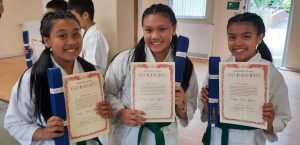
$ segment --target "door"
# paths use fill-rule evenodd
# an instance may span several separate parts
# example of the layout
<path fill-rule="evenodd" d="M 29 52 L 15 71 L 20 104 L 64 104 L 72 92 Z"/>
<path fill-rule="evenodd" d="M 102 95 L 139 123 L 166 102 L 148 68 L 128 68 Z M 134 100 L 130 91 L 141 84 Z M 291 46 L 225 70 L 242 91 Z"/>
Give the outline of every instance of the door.
<path fill-rule="evenodd" d="M 280 67 L 282 66 L 282 62 L 285 46 L 288 27 L 289 17 L 290 19 L 291 0 L 246 0 L 246 11 L 250 12 L 255 13 L 262 17 L 263 20 L 266 28 L 266 33 L 264 39 L 265 42 L 269 48 L 272 54 L 273 58 L 273 63 L 276 67 Z"/>

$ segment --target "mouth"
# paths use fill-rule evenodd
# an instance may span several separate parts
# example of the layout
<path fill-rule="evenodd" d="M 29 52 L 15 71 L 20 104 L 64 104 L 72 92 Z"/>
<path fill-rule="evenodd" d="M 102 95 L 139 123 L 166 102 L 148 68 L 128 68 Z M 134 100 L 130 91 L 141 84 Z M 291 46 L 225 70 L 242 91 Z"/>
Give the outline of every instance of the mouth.
<path fill-rule="evenodd" d="M 232 52 L 239 53 L 237 54 L 245 52 L 247 50 L 243 48 L 237 48 L 232 50 L 234 51 Z"/>
<path fill-rule="evenodd" d="M 158 42 L 151 42 L 151 44 L 155 46 L 158 45 L 162 44 L 162 42 L 160 41 L 156 41 Z"/>
<path fill-rule="evenodd" d="M 65 49 L 66 52 L 72 53 L 76 51 L 78 49 L 72 48 L 74 49 Z"/>

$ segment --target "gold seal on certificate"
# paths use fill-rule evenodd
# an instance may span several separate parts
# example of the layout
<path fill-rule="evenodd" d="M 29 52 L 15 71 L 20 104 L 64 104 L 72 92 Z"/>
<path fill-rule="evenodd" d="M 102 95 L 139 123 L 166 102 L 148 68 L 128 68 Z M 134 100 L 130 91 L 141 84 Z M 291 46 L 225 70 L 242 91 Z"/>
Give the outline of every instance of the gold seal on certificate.
<path fill-rule="evenodd" d="M 262 108 L 263 104 L 269 102 L 269 63 L 267 62 L 249 63 L 251 62 L 220 62 L 219 69 L 219 73 L 220 77 L 219 82 L 220 104 L 219 102 L 220 110 L 220 122 L 248 126 L 265 129 L 267 128 L 267 122 L 262 119 Z"/>
<path fill-rule="evenodd" d="M 145 116 L 146 120 L 145 122 L 175 122 L 175 81 L 174 62 L 159 62 L 155 63 L 139 62 L 132 62 L 131 65 L 131 82 L 132 86 L 131 91 L 132 96 L 131 97 L 131 108 L 134 109 L 140 110 L 145 112 Z"/>
<path fill-rule="evenodd" d="M 77 142 L 87 140 L 109 132 L 109 120 L 103 118 L 99 115 L 97 115 L 95 111 L 96 103 L 105 100 L 103 92 L 103 80 L 102 74 L 98 71 L 93 71 L 91 72 L 81 73 L 77 74 L 69 75 L 64 76 L 63 84 L 64 92 L 66 99 L 66 108 L 70 142 L 74 143 Z"/>

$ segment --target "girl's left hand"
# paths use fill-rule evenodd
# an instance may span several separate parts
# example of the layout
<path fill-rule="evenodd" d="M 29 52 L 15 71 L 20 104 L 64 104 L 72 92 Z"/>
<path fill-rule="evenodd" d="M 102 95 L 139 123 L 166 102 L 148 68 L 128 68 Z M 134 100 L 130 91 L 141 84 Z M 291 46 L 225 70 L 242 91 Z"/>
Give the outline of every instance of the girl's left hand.
<path fill-rule="evenodd" d="M 112 107 L 110 103 L 106 101 L 101 101 L 103 102 L 99 102 L 96 104 L 96 108 L 95 109 L 97 114 L 103 117 L 104 118 L 111 118 L 112 114 Z"/>
<path fill-rule="evenodd" d="M 267 121 L 268 126 L 267 129 L 268 132 L 273 133 L 273 121 L 275 117 L 275 112 L 273 106 L 273 104 L 271 103 L 265 103 L 262 108 L 263 108 L 263 120 Z"/>
<path fill-rule="evenodd" d="M 175 105 L 179 108 L 177 109 L 184 110 L 185 107 L 184 94 L 185 96 L 183 88 L 180 86 L 175 86 Z"/>

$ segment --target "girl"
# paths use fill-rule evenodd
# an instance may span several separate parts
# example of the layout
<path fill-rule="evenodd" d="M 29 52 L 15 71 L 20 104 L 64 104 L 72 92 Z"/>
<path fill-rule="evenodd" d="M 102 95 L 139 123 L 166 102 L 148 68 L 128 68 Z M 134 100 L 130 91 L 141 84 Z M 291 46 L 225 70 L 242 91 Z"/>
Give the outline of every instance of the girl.
<path fill-rule="evenodd" d="M 175 31 L 177 22 L 173 11 L 168 6 L 161 4 L 155 4 L 145 10 L 142 17 L 142 25 L 144 36 L 134 49 L 125 51 L 119 54 L 110 65 L 106 73 L 105 82 L 106 83 L 105 88 L 106 94 L 113 108 L 113 122 L 115 126 L 112 136 L 112 145 L 130 145 L 137 144 L 139 128 L 144 124 L 145 119 L 143 116 L 145 113 L 139 110 L 130 109 L 131 95 L 130 91 L 131 85 L 130 66 L 130 62 L 173 62 L 175 54 L 175 46 L 177 37 Z M 187 76 L 183 82 L 183 85 L 175 88 L 176 93 L 175 94 L 176 114 L 179 121 L 183 126 L 187 126 L 188 122 L 192 119 L 196 108 L 196 97 L 198 93 L 196 74 L 193 69 L 193 65 L 189 59 L 187 59 L 187 64 L 185 68 L 185 75 Z M 174 122 L 169 125 L 165 126 L 161 129 L 164 135 L 166 145 L 178 145 L 178 135 L 177 122 Z M 145 128 L 141 140 L 141 144 L 146 145 L 155 145 L 155 138 L 153 133 L 147 128 Z"/>
<path fill-rule="evenodd" d="M 63 121 L 60 117 L 52 116 L 50 105 L 50 97 L 47 75 L 47 68 L 58 67 L 62 70 L 62 75 L 72 74 L 96 70 L 95 67 L 78 56 L 81 50 L 82 44 L 82 39 L 78 20 L 69 12 L 51 12 L 46 14 L 45 14 L 41 21 L 40 33 L 46 48 L 39 59 L 33 66 L 33 67 L 26 70 L 17 83 L 13 86 L 11 98 L 6 115 L 5 114 L 4 126 L 14 138 L 18 140 L 22 145 L 37 144 L 43 144 L 54 145 L 53 138 L 63 136 Z M 105 118 L 110 118 L 112 110 L 110 104 L 106 102 L 97 102 L 95 106 L 96 113 Z"/>
<path fill-rule="evenodd" d="M 276 134 L 284 129 L 291 118 L 291 114 L 288 96 L 288 91 L 283 77 L 277 69 L 270 63 L 270 103 L 265 103 L 262 107 L 262 114 L 263 118 L 267 123 L 267 130 L 257 129 L 247 130 L 229 129 L 228 145 L 265 145 L 267 140 L 271 142 L 277 141 L 277 136 Z M 265 33 L 265 27 L 262 19 L 258 15 L 251 13 L 244 13 L 235 16 L 229 19 L 227 27 L 228 46 L 232 56 L 225 61 L 230 62 L 268 62 L 272 63 L 272 55 L 263 40 Z M 201 116 L 202 121 L 207 121 L 208 105 L 208 95 L 207 80 L 202 88 L 200 100 L 198 106 L 202 113 Z M 205 134 L 204 139 L 207 139 L 204 144 L 217 145 L 221 145 L 222 140 L 221 139 L 222 129 L 212 126 L 211 131 L 210 139 Z M 222 144 L 224 144 L 224 140 Z"/>

